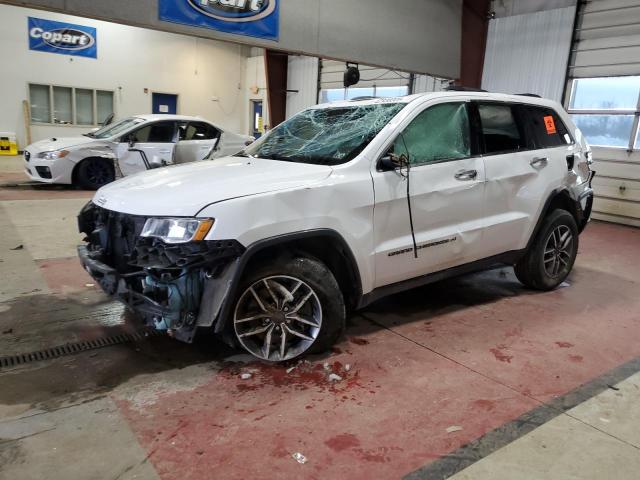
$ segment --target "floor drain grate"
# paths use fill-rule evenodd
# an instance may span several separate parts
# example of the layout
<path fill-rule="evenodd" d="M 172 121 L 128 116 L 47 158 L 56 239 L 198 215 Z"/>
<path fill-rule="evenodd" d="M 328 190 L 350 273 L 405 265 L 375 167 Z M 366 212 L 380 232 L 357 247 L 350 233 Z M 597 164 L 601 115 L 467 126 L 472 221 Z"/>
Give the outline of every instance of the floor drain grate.
<path fill-rule="evenodd" d="M 17 366 L 32 362 L 41 361 L 72 355 L 82 352 L 127 343 L 140 341 L 152 337 L 158 337 L 165 333 L 152 329 L 147 330 L 142 330 L 135 333 L 124 333 L 112 336 L 99 338 L 91 340 L 65 344 L 60 346 L 51 347 L 43 350 L 27 353 L 3 357 L 0 357 L 0 368 L 4 368 Z"/>

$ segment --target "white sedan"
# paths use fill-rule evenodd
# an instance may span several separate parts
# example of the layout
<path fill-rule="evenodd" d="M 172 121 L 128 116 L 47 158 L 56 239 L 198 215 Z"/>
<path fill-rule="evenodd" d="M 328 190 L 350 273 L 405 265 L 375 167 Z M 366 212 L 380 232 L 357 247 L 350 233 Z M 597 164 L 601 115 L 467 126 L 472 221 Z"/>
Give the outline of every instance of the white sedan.
<path fill-rule="evenodd" d="M 125 176 L 142 171 L 163 166 L 211 159 L 235 154 L 253 141 L 253 137 L 231 133 L 201 118 L 177 115 L 140 115 L 125 119 L 79 137 L 55 138 L 39 141 L 28 146 L 24 151 L 25 171 L 30 179 L 38 182 L 75 185 L 88 189 L 96 189 L 120 176 Z"/>

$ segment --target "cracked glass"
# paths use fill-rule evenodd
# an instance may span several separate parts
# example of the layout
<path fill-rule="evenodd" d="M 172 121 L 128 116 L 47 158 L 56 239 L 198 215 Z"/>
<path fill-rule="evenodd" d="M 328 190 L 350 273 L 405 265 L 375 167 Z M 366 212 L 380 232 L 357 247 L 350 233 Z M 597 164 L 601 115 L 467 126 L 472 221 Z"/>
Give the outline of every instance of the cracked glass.
<path fill-rule="evenodd" d="M 379 103 L 341 106 L 306 110 L 279 125 L 259 140 L 248 147 L 237 155 L 293 162 L 326 165 L 339 165 L 354 159 L 375 137 L 392 118 L 407 105 L 402 102 Z"/>
<path fill-rule="evenodd" d="M 407 154 L 411 164 L 416 165 L 454 159 L 462 159 L 470 156 L 470 143 L 469 122 L 465 103 L 446 103 L 430 107 L 419 114 L 407 127 L 394 143 L 393 152 L 397 155 Z"/>

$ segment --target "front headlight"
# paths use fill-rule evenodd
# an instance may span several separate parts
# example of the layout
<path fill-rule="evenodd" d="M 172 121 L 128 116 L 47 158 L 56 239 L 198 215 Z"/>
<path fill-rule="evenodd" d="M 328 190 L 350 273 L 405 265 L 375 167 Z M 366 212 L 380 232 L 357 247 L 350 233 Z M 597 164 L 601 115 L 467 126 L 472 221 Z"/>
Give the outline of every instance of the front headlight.
<path fill-rule="evenodd" d="M 203 240 L 210 230 L 214 223 L 214 219 L 175 218 L 149 218 L 146 221 L 141 234 L 142 237 L 155 237 L 160 239 L 166 243 L 173 244 L 184 243 Z"/>
<path fill-rule="evenodd" d="M 66 150 L 59 150 L 57 151 L 42 152 L 38 154 L 38 158 L 49 160 L 53 160 L 66 157 L 70 152 Z"/>

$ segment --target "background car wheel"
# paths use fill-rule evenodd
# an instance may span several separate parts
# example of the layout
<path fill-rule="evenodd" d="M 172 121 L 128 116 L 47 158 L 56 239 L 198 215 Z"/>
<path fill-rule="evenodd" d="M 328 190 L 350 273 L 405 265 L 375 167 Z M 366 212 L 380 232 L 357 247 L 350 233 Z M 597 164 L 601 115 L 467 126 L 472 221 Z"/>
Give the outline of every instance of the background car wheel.
<path fill-rule="evenodd" d="M 569 274 L 574 264 L 578 249 L 579 239 L 578 229 L 575 220 L 571 214 L 565 210 L 557 209 L 552 212 L 545 220 L 532 245 L 525 255 L 514 267 L 517 278 L 528 287 L 540 290 L 549 290 L 553 289 L 563 282 Z"/>
<path fill-rule="evenodd" d="M 77 168 L 76 180 L 78 185 L 84 189 L 95 190 L 110 182 L 114 181 L 115 177 L 113 164 L 108 160 L 100 158 L 90 158 L 82 161 Z"/>
<path fill-rule="evenodd" d="M 267 361 L 278 362 L 293 359 L 307 353 L 324 351 L 334 343 L 344 329 L 345 321 L 345 307 L 342 293 L 332 273 L 323 263 L 311 258 L 301 257 L 277 261 L 254 270 L 243 279 L 233 312 L 233 329 L 236 339 L 244 349 L 256 357 Z"/>

